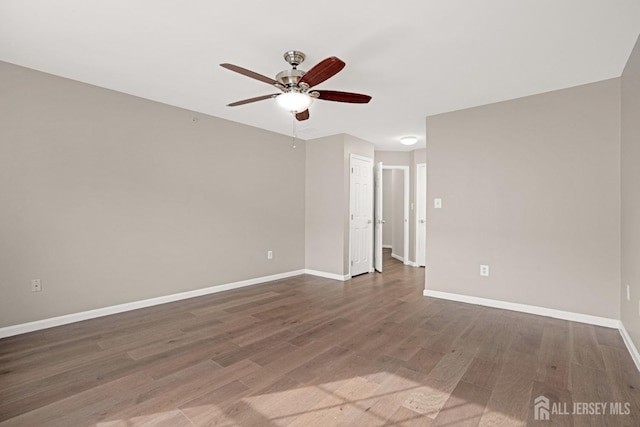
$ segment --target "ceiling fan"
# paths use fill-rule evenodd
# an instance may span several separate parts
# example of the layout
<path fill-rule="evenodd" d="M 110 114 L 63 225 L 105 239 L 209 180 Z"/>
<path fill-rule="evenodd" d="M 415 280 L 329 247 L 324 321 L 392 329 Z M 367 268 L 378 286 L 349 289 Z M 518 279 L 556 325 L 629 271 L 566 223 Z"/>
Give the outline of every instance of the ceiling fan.
<path fill-rule="evenodd" d="M 340 91 L 322 90 L 310 90 L 315 86 L 330 78 L 342 70 L 346 66 L 345 62 L 334 56 L 325 59 L 306 72 L 297 68 L 305 59 L 305 53 L 291 50 L 284 53 L 284 59 L 291 65 L 293 69 L 282 71 L 276 75 L 275 80 L 268 77 L 229 63 L 220 64 L 222 67 L 246 76 L 272 85 L 281 90 L 282 93 L 270 94 L 242 100 L 227 105 L 231 107 L 242 105 L 272 98 L 276 98 L 279 105 L 294 114 L 297 120 L 301 121 L 309 118 L 308 108 L 315 99 L 351 103 L 368 103 L 372 98 L 367 95 Z"/>

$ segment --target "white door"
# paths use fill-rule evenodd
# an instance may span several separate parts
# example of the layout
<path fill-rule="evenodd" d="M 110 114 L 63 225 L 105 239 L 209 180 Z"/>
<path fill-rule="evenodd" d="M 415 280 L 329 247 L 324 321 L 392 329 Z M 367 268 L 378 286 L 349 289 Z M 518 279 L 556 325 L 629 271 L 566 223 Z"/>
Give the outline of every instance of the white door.
<path fill-rule="evenodd" d="M 351 169 L 350 186 L 350 240 L 351 276 L 355 276 L 361 274 L 370 272 L 372 268 L 372 255 L 373 249 L 372 245 L 373 189 L 373 169 L 372 160 L 357 156 L 352 154 L 350 164 Z"/>
<path fill-rule="evenodd" d="M 416 264 L 419 266 L 426 266 L 426 202 L 427 201 L 426 188 L 427 179 L 426 172 L 426 163 L 417 164 L 416 177 Z"/>
<path fill-rule="evenodd" d="M 375 227 L 374 238 L 374 262 L 375 270 L 381 273 L 383 268 L 382 264 L 383 228 L 384 223 L 383 218 L 383 165 L 381 161 L 375 165 L 374 173 L 375 173 L 374 185 L 375 189 L 374 206 L 374 223 Z"/>

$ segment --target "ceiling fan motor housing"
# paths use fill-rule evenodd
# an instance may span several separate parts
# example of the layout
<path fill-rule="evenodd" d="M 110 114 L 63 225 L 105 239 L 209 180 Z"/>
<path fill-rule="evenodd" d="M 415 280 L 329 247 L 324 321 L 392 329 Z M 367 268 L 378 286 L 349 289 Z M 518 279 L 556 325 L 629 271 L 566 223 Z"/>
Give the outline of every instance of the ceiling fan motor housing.
<path fill-rule="evenodd" d="M 299 80 L 304 76 L 305 72 L 301 70 L 295 69 L 287 70 L 282 71 L 276 75 L 276 80 L 280 83 L 287 88 L 297 88 Z"/>

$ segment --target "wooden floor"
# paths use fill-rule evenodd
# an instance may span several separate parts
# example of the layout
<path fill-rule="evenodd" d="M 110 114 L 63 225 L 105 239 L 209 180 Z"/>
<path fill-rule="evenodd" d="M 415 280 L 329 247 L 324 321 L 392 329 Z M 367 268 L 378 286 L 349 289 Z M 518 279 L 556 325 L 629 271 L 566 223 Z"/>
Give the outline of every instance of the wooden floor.
<path fill-rule="evenodd" d="M 640 426 L 640 376 L 616 330 L 542 317 L 423 297 L 424 269 L 407 267 L 387 256 L 384 273 L 359 276 L 344 283 L 307 275 L 101 318 L 0 340 L 0 426 L 181 426 L 204 425 L 281 426 L 383 425 L 394 426 L 493 426 L 542 425 Z M 596 415 L 550 414 L 550 421 L 534 421 L 533 400 L 542 394 L 571 413 L 574 403 L 612 402 L 629 403 L 630 415 Z"/>

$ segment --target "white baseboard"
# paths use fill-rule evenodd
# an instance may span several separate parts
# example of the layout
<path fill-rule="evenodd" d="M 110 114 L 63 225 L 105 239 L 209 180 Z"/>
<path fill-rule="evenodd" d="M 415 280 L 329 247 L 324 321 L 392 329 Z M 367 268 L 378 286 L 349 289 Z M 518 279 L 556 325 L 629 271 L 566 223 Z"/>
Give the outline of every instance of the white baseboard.
<path fill-rule="evenodd" d="M 157 305 L 181 300 L 249 286 L 304 274 L 306 270 L 298 270 L 220 285 L 184 292 L 127 303 L 91 310 L 15 325 L 0 328 L 0 338 L 2 338 L 49 328 L 100 317 Z"/>
<path fill-rule="evenodd" d="M 618 329 L 630 355 L 635 364 L 636 368 L 640 371 L 640 353 L 620 320 L 558 310 L 541 307 L 482 298 L 438 291 L 426 290 L 422 291 L 424 296 L 450 300 L 467 303 L 528 313 L 594 325 Z"/>
<path fill-rule="evenodd" d="M 620 320 L 595 316 L 541 307 L 490 299 L 438 291 L 428 290 L 424 289 L 423 294 L 424 296 L 450 300 L 467 303 L 521 312 L 572 321 L 600 326 L 618 329 L 620 325 Z"/>
<path fill-rule="evenodd" d="M 640 371 L 640 354 L 637 349 L 622 322 L 620 320 L 619 329 L 620 333 L 627 348 L 638 370 Z"/>
<path fill-rule="evenodd" d="M 405 260 L 404 258 L 396 254 L 392 253 L 391 255 L 393 258 L 402 262 L 406 265 L 413 267 L 418 267 L 418 266 L 415 262 L 408 259 Z"/>
<path fill-rule="evenodd" d="M 344 281 L 351 279 L 351 275 L 339 275 L 337 274 L 320 271 L 308 269 L 304 269 L 306 270 L 303 270 L 304 274 L 307 274 L 316 276 L 335 280 Z"/>

